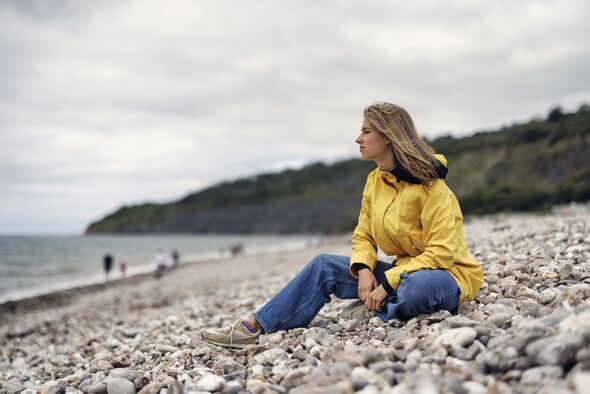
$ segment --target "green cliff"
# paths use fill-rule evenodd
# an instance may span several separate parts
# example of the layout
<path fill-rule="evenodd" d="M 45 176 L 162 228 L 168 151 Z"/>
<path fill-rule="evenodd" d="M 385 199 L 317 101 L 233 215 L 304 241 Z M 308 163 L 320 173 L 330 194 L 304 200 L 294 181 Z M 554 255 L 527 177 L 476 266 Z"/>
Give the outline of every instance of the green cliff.
<path fill-rule="evenodd" d="M 124 207 L 89 226 L 86 233 L 334 233 L 351 231 L 356 223 L 363 186 L 367 175 L 374 167 L 374 163 L 352 159 L 329 165 L 318 163 L 309 165 L 300 170 L 289 170 L 222 183 L 198 192 L 192 193 L 177 201 L 165 204 L 144 204 Z M 483 132 L 464 138 L 442 137 L 430 142 L 437 152 L 444 154 L 449 161 L 448 183 L 460 200 L 464 214 L 483 214 L 510 211 L 547 210 L 554 204 L 590 200 L 590 108 L 584 104 L 576 113 L 563 114 L 560 108 L 553 109 L 546 119 L 517 124 L 497 131 Z"/>

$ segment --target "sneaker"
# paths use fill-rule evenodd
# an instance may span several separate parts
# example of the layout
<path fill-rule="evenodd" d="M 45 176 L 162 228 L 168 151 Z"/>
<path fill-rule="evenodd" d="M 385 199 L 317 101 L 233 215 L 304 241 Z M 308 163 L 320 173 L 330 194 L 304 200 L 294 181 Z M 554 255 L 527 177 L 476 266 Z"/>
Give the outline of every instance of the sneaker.
<path fill-rule="evenodd" d="M 341 316 L 346 319 L 355 319 L 360 321 L 369 319 L 373 317 L 377 316 L 375 312 L 369 311 L 361 300 L 354 301 L 344 308 Z"/>
<path fill-rule="evenodd" d="M 262 329 L 260 329 L 254 333 L 250 332 L 243 324 L 242 320 L 238 320 L 230 325 L 219 329 L 206 329 L 202 330 L 201 335 L 202 339 L 212 344 L 225 347 L 242 348 L 246 345 L 252 344 L 256 344 L 258 338 L 262 333 Z"/>

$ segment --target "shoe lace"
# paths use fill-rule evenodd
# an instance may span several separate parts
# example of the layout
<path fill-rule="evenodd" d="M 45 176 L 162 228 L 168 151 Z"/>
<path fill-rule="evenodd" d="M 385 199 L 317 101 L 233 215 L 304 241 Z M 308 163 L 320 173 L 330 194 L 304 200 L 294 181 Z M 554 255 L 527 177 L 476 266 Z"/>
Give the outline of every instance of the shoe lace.
<path fill-rule="evenodd" d="M 229 336 L 230 342 L 230 346 L 233 345 L 233 334 L 235 329 L 237 328 L 238 324 L 242 324 L 243 323 L 239 320 L 235 322 L 231 325 Z"/>

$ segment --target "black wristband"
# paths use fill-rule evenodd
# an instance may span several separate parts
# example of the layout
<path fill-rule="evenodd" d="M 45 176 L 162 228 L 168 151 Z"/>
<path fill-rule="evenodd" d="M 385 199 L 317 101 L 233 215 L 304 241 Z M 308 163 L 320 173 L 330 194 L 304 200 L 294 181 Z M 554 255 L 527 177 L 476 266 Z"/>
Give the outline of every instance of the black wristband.
<path fill-rule="evenodd" d="M 391 294 L 395 291 L 389 283 L 387 279 L 384 279 L 386 280 L 382 283 L 381 284 L 386 292 L 389 294 Z"/>
<path fill-rule="evenodd" d="M 358 275 L 359 272 L 365 269 L 370 269 L 370 267 L 363 263 L 353 263 L 351 269 L 352 267 L 352 271 L 356 273 Z"/>

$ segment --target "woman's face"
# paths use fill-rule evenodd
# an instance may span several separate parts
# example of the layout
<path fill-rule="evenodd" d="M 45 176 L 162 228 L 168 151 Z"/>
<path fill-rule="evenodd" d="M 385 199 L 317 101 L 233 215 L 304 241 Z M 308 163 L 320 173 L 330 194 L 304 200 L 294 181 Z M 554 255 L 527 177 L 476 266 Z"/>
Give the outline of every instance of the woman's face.
<path fill-rule="evenodd" d="M 388 138 L 383 134 L 375 129 L 373 125 L 364 117 L 361 128 L 361 132 L 355 140 L 359 145 L 361 155 L 364 160 L 372 160 L 381 161 L 388 157 L 392 153 Z"/>

